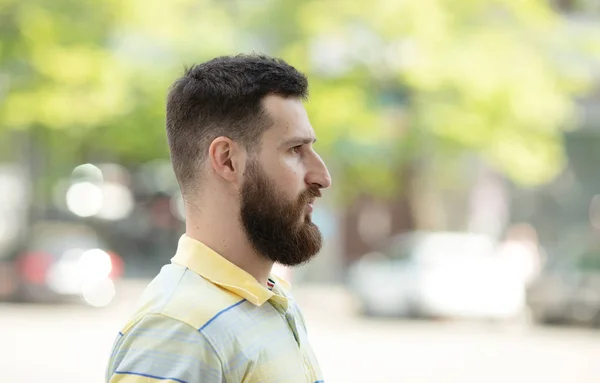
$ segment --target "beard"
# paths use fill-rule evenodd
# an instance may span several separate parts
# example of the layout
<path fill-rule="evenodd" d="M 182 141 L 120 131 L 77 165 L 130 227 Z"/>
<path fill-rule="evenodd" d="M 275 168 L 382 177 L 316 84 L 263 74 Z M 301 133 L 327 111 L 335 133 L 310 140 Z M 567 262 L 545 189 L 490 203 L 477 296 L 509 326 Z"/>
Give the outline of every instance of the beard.
<path fill-rule="evenodd" d="M 250 160 L 246 170 L 246 178 L 241 190 L 241 199 L 240 220 L 245 230 L 246 236 L 256 251 L 261 255 L 272 261 L 288 266 L 297 266 L 307 262 L 318 253 L 322 246 L 322 236 L 318 227 L 311 221 L 311 217 L 306 211 L 308 203 L 321 195 L 319 188 L 315 187 L 310 187 L 306 190 L 294 201 L 290 201 L 285 195 L 264 172 L 256 160 Z"/>

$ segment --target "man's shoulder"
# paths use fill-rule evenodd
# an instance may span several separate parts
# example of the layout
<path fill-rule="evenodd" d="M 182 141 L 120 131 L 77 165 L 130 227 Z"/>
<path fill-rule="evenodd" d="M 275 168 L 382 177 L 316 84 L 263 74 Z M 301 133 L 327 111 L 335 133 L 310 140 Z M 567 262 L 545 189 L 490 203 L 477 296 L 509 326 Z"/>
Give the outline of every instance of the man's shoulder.
<path fill-rule="evenodd" d="M 142 296 L 135 315 L 129 325 L 133 324 L 148 315 L 158 315 L 184 323 L 199 330 L 212 321 L 222 313 L 240 305 L 244 299 L 232 293 L 217 286 L 189 269 L 178 265 L 171 264 L 164 267 L 158 275 L 148 286 Z"/>

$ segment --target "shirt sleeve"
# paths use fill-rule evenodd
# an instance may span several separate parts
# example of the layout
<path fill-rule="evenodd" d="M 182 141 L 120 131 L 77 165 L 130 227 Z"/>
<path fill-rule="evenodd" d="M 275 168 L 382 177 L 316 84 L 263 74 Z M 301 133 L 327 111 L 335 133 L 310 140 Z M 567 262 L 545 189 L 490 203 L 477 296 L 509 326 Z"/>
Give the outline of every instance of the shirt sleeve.
<path fill-rule="evenodd" d="M 128 331 L 124 334 L 120 333 L 115 343 L 107 371 L 107 383 L 145 383 L 156 382 L 167 383 L 171 382 L 184 383 L 221 383 L 223 379 L 222 364 L 213 347 L 201 332 L 187 324 L 171 318 L 155 314 L 151 314 L 144 317 Z"/>

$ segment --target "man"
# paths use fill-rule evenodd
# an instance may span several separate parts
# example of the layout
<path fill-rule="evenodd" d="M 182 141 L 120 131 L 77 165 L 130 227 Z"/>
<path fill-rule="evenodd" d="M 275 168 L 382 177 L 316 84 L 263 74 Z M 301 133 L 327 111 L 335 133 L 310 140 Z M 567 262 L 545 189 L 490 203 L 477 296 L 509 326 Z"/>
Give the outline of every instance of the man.
<path fill-rule="evenodd" d="M 167 102 L 166 126 L 173 167 L 184 197 L 186 217 L 186 234 L 181 237 L 176 254 L 149 285 L 134 316 L 117 337 L 107 371 L 107 381 L 114 383 L 136 382 L 235 383 L 274 382 L 307 383 L 323 382 L 321 372 L 307 339 L 304 320 L 297 305 L 290 296 L 288 283 L 270 273 L 274 262 L 290 266 L 304 264 L 320 250 L 322 239 L 319 229 L 311 222 L 313 203 L 331 183 L 327 168 L 313 148 L 315 136 L 302 102 L 307 96 L 307 78 L 282 60 L 256 55 L 240 55 L 233 57 L 221 57 L 190 68 L 171 88 Z"/>

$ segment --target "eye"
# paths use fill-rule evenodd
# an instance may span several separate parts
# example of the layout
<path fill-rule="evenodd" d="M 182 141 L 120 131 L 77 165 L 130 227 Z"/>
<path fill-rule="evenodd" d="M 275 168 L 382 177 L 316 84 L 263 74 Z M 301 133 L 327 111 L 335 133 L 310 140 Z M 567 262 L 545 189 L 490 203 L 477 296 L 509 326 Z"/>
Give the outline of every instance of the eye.
<path fill-rule="evenodd" d="M 292 152 L 292 153 L 296 154 L 300 154 L 302 147 L 302 145 L 297 145 L 299 146 L 296 146 L 290 149 Z"/>

